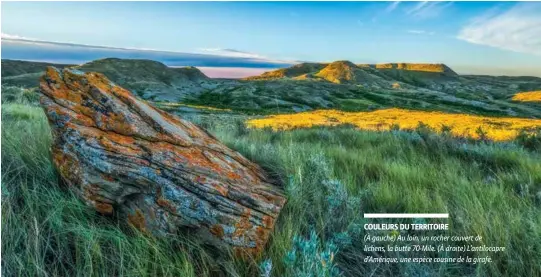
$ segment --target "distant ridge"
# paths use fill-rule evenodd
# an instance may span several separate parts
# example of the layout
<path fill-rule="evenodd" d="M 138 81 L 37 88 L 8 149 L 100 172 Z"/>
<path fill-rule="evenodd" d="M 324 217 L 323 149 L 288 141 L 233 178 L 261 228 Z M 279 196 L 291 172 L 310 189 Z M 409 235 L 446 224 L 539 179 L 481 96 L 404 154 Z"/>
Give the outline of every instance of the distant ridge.
<path fill-rule="evenodd" d="M 343 60 L 330 63 L 303 63 L 287 68 L 280 69 L 263 73 L 262 75 L 245 78 L 245 80 L 275 80 L 287 78 L 298 80 L 307 80 L 326 81 L 339 84 L 358 84 L 386 86 L 385 81 L 394 80 L 417 85 L 425 80 L 431 80 L 443 78 L 453 78 L 458 77 L 458 74 L 445 64 L 432 63 L 393 63 L 371 64 L 355 64 L 349 61 Z"/>
<path fill-rule="evenodd" d="M 180 103 L 186 107 L 205 106 L 242 111 L 250 113 L 262 111 L 283 113 L 332 108 L 351 111 L 370 110 L 386 107 L 396 107 L 420 109 L 434 109 L 448 112 L 465 111 L 475 114 L 480 114 L 541 117 L 537 101 L 526 101 L 537 95 L 532 93 L 514 95 L 520 92 L 540 91 L 541 87 L 541 78 L 531 77 L 522 77 L 459 75 L 444 64 L 399 63 L 377 64 L 355 64 L 349 61 L 337 61 L 330 63 L 304 63 L 270 72 L 244 80 L 218 79 L 209 78 L 195 67 L 168 67 L 162 63 L 150 60 L 106 58 L 79 65 L 69 66 L 84 72 L 98 72 L 103 74 L 114 83 L 129 89 L 142 99 L 149 100 L 162 106 L 172 107 Z M 2 88 L 15 87 L 36 88 L 46 66 L 51 64 L 34 62 L 2 60 Z M 193 108 L 187 109 L 182 110 L 192 112 Z"/>
<path fill-rule="evenodd" d="M 151 60 L 141 59 L 130 59 L 106 58 L 89 62 L 74 68 L 84 71 L 94 71 L 103 73 L 109 78 L 116 81 L 119 77 L 140 80 L 159 79 L 168 83 L 172 82 L 178 79 L 190 80 L 195 79 L 208 79 L 208 77 L 199 70 L 194 67 L 189 67 L 171 68 L 160 62 Z"/>
<path fill-rule="evenodd" d="M 380 64 L 358 64 L 359 67 L 364 68 L 368 67 L 380 70 L 393 70 L 391 69 L 397 70 L 414 71 L 425 72 L 444 73 L 448 75 L 459 75 L 451 69 L 451 68 L 444 64 L 438 63 L 433 64 L 431 63 L 382 63 Z"/>
<path fill-rule="evenodd" d="M 73 68 L 86 72 L 98 72 L 102 73 L 108 78 L 114 82 L 129 89 L 142 97 L 152 97 L 167 100 L 175 100 L 183 97 L 188 94 L 197 93 L 203 90 L 201 83 L 210 79 L 198 69 L 194 67 L 187 67 L 175 68 L 169 67 L 160 62 L 156 61 L 141 59 L 130 59 L 106 58 L 89 62 Z"/>
<path fill-rule="evenodd" d="M 74 65 L 62 64 L 57 64 L 42 62 L 27 62 L 16 60 L 2 59 L 1 64 L 1 76 L 6 77 L 19 75 L 26 74 L 39 73 L 43 73 L 48 66 L 54 66 L 58 68 L 63 68 L 68 67 Z"/>
<path fill-rule="evenodd" d="M 207 76 L 197 68 L 192 66 L 188 66 L 186 67 L 172 68 L 173 70 L 178 72 L 188 77 L 189 80 L 196 82 L 209 79 L 209 77 Z"/>
<path fill-rule="evenodd" d="M 370 73 L 366 71 L 349 61 L 337 61 L 328 65 L 313 76 L 326 80 L 333 83 L 342 84 L 346 83 L 361 84 L 363 83 L 368 84 L 378 83 L 379 85 L 386 82 L 379 76 Z"/>
<path fill-rule="evenodd" d="M 284 68 L 272 71 L 266 72 L 261 75 L 249 77 L 245 78 L 245 80 L 269 80 L 281 78 L 291 78 L 298 77 L 302 75 L 318 71 L 324 68 L 328 64 L 322 63 L 301 63 L 287 68 Z"/>
<path fill-rule="evenodd" d="M 73 66 L 75 65 L 63 64 L 57 64 L 42 62 L 36 62 L 2 59 L 1 62 L 1 69 L 2 85 L 14 85 L 24 87 L 39 87 L 39 78 L 45 71 L 48 66 L 54 66 L 58 68 L 64 68 Z"/>

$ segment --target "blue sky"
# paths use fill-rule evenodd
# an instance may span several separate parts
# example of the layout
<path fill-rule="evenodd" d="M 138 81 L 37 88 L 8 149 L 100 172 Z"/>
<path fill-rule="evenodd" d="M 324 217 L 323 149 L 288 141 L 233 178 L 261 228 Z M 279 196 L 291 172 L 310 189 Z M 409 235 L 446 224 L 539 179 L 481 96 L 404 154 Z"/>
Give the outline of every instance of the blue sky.
<path fill-rule="evenodd" d="M 280 67 L 299 61 L 319 61 L 350 60 L 357 63 L 398 62 L 431 62 L 446 63 L 458 72 L 518 75 L 541 75 L 541 3 L 500 2 L 256 2 L 8 2 L 2 2 L 2 58 L 23 58 L 30 53 L 36 53 L 35 46 L 50 49 L 59 45 L 34 44 L 32 50 L 21 51 L 31 41 L 43 41 L 125 48 L 137 51 L 123 54 L 147 57 L 139 51 L 154 50 L 202 54 L 175 61 L 184 65 L 262 68 Z M 41 56 L 27 59 L 52 59 L 48 51 L 43 51 Z M 227 62 L 208 62 L 214 58 L 223 59 L 228 58 Z M 210 60 L 203 63 L 193 60 L 202 57 Z M 117 55 L 119 51 L 103 53 L 99 55 Z M 54 58 L 58 59 L 58 51 Z"/>

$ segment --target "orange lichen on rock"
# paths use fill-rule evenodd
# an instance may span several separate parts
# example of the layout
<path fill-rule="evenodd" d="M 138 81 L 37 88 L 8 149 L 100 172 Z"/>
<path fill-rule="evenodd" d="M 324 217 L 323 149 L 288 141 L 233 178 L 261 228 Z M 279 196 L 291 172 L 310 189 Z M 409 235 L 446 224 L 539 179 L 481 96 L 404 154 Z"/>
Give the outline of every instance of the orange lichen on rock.
<path fill-rule="evenodd" d="M 211 226 L 209 230 L 213 234 L 217 237 L 219 238 L 223 238 L 224 236 L 224 230 L 222 226 L 218 224 L 214 224 L 216 225 Z"/>
<path fill-rule="evenodd" d="M 127 215 L 128 219 L 128 223 L 129 223 L 136 228 L 141 231 L 146 232 L 146 221 L 144 216 L 140 209 L 136 209 L 134 214 L 129 214 Z"/>
<path fill-rule="evenodd" d="M 164 208 L 168 211 L 172 212 L 176 212 L 176 206 L 167 200 L 161 197 L 158 197 L 156 201 L 156 203 L 160 206 Z"/>
<path fill-rule="evenodd" d="M 251 253 L 257 253 L 262 250 L 271 232 L 256 232 L 257 227 L 268 228 L 274 224 L 285 202 L 285 198 L 281 189 L 272 183 L 262 168 L 230 149 L 196 125 L 160 110 L 135 97 L 128 91 L 112 83 L 102 74 L 86 73 L 71 69 L 59 70 L 49 67 L 40 82 L 41 102 L 50 123 L 54 139 L 52 147 L 53 161 L 63 179 L 86 203 L 100 213 L 109 214 L 114 213 L 135 227 L 150 234 L 161 235 L 175 232 L 184 227 L 206 229 L 196 235 L 213 235 L 214 239 L 206 240 L 221 247 L 225 245 Z"/>
<path fill-rule="evenodd" d="M 238 221 L 234 224 L 235 230 L 233 236 L 234 239 L 238 239 L 242 238 L 244 232 L 252 228 L 253 226 L 250 222 L 250 210 L 246 210 L 246 212 L 242 214 L 242 215 Z"/>
<path fill-rule="evenodd" d="M 361 129 L 379 131 L 390 130 L 393 125 L 397 125 L 402 129 L 415 129 L 421 122 L 438 131 L 444 126 L 451 127 L 451 133 L 456 136 L 479 138 L 479 127 L 486 134 L 487 138 L 497 141 L 501 141 L 514 139 L 522 129 L 533 129 L 541 127 L 541 119 L 534 119 L 507 117 L 492 117 L 463 114 L 453 114 L 449 113 L 421 111 L 392 108 L 367 112 L 345 112 L 334 110 L 321 110 L 292 114 L 276 115 L 258 119 L 248 120 L 247 125 L 253 128 L 259 128 L 270 127 L 276 130 L 285 130 L 297 128 L 309 128 L 315 126 L 335 126 L 345 124 L 352 124 Z"/>
<path fill-rule="evenodd" d="M 112 214 L 113 212 L 113 207 L 111 204 L 99 202 L 96 202 L 95 205 L 94 205 L 97 211 L 103 214 Z"/>
<path fill-rule="evenodd" d="M 525 102 L 540 102 L 541 104 L 541 91 L 532 91 L 528 92 L 522 92 L 518 93 L 513 96 L 512 100 L 516 101 Z"/>

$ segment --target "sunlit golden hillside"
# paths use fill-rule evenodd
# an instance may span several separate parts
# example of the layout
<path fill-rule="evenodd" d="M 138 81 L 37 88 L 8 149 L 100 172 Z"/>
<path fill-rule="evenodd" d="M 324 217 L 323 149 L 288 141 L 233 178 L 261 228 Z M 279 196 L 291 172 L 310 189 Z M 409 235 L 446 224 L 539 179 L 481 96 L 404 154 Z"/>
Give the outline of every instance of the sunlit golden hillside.
<path fill-rule="evenodd" d="M 352 124 L 362 129 L 369 130 L 388 130 L 394 125 L 398 125 L 400 129 L 415 129 L 421 122 L 440 132 L 443 126 L 450 127 L 452 134 L 457 136 L 479 138 L 481 132 L 489 138 L 496 141 L 509 140 L 515 138 L 522 129 L 532 129 L 541 127 L 541 119 L 514 118 L 508 117 L 490 117 L 461 114 L 451 114 L 439 112 L 431 112 L 400 109 L 393 108 L 367 112 L 345 112 L 334 110 L 320 110 L 293 114 L 275 115 L 260 119 L 254 119 L 247 122 L 248 126 L 254 128 L 270 127 L 276 130 L 285 130 L 297 128 L 306 128 L 314 126 L 332 126 L 344 124 Z"/>
<path fill-rule="evenodd" d="M 541 91 L 532 91 L 528 92 L 524 92 L 518 93 L 513 96 L 512 100 L 524 102 L 541 102 Z"/>

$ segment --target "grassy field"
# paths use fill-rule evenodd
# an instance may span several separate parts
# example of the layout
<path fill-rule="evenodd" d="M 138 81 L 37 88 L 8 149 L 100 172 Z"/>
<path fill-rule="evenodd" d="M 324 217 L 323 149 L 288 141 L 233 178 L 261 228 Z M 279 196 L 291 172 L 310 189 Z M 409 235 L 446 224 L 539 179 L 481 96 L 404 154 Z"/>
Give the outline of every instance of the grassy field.
<path fill-rule="evenodd" d="M 183 236 L 160 240 L 148 237 L 119 222 L 113 217 L 101 217 L 81 202 L 61 184 L 50 159 L 49 149 L 51 137 L 47 121 L 32 92 L 25 91 L 2 100 L 2 275 L 7 276 L 336 276 L 502 276 L 541 276 L 541 139 L 539 134 L 521 134 L 515 141 L 501 142 L 456 138 L 447 132 L 437 134 L 424 125 L 410 131 L 392 130 L 378 132 L 357 130 L 351 126 L 319 127 L 286 131 L 274 131 L 269 128 L 247 130 L 242 117 L 207 114 L 187 114 L 186 118 L 206 128 L 229 146 L 262 165 L 281 180 L 287 194 L 288 202 L 279 219 L 271 240 L 262 256 L 253 260 L 241 261 L 230 255 L 218 257 L 198 242 Z M 488 264 L 369 264 L 361 262 L 365 256 L 397 255 L 363 251 L 363 212 L 449 212 L 450 234 L 483 235 L 483 245 L 505 246 L 508 250 L 491 255 L 493 262 Z M 439 253 L 441 257 L 457 255 L 453 253 Z"/>

